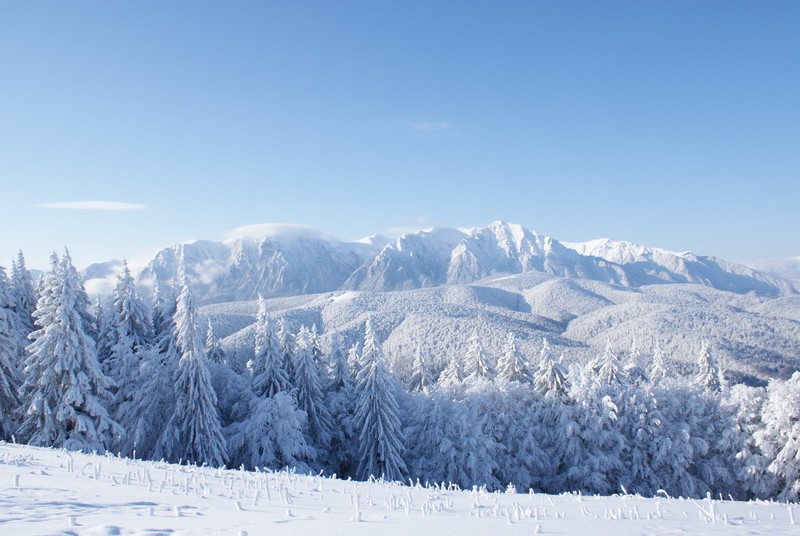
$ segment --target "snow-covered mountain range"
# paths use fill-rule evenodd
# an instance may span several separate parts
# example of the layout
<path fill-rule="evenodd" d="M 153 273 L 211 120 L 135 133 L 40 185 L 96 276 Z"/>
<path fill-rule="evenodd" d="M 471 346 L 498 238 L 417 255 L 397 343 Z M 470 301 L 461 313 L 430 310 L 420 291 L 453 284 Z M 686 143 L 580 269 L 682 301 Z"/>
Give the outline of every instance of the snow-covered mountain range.
<path fill-rule="evenodd" d="M 377 237 L 355 242 L 344 242 L 300 226 L 276 226 L 262 236 L 250 236 L 219 242 L 201 240 L 162 249 L 141 273 L 142 282 L 167 282 L 176 280 L 180 254 L 184 257 L 187 273 L 200 299 L 206 303 L 254 299 L 259 293 L 271 297 L 346 290 L 388 291 L 417 289 L 449 284 L 467 284 L 500 274 L 540 273 L 560 277 L 591 280 L 633 288 L 654 284 L 695 283 L 740 294 L 750 292 L 773 297 L 798 294 L 798 286 L 793 282 L 740 265 L 714 258 L 648 248 L 625 242 L 598 240 L 582 243 L 566 243 L 541 235 L 520 225 L 496 221 L 485 227 L 468 230 L 436 229 L 405 234 L 392 241 Z M 87 268 L 87 274 L 103 273 L 95 266 Z"/>
<path fill-rule="evenodd" d="M 361 336 L 366 317 L 372 316 L 394 371 L 402 377 L 409 373 L 411 356 L 418 347 L 428 354 L 435 368 L 442 368 L 452 356 L 464 354 L 470 333 L 477 328 L 491 354 L 498 356 L 508 331 L 518 335 L 520 347 L 529 356 L 537 355 L 542 337 L 547 337 L 557 353 L 563 353 L 567 361 L 587 361 L 602 351 L 607 339 L 622 353 L 636 340 L 645 355 L 657 341 L 688 374 L 703 340 L 709 342 L 725 367 L 747 381 L 787 375 L 800 368 L 800 294 L 797 283 L 715 258 L 668 251 L 604 239 L 581 243 L 563 243 L 514 224 L 497 222 L 472 230 L 438 229 L 405 234 L 392 241 L 378 235 L 355 242 L 344 242 L 305 227 L 281 225 L 222 242 L 198 241 L 164 248 L 140 271 L 140 285 L 174 284 L 182 254 L 191 286 L 228 350 L 246 360 L 252 349 L 257 294 L 267 296 L 270 310 L 293 326 L 316 324 L 326 338 L 335 332 L 354 342 Z M 120 267 L 114 262 L 90 266 L 85 272 L 89 289 L 112 288 Z"/>

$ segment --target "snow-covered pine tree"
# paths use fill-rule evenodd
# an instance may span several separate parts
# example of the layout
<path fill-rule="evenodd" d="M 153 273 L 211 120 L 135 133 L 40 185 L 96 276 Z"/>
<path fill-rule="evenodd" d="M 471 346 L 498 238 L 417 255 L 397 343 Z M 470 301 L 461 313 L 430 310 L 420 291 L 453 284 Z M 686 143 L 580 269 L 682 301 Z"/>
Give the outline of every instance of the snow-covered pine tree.
<path fill-rule="evenodd" d="M 248 419 L 235 423 L 230 427 L 229 450 L 232 462 L 238 466 L 279 469 L 290 468 L 303 472 L 309 469 L 306 460 L 315 458 L 315 450 L 307 445 L 303 431 L 306 426 L 306 413 L 298 409 L 292 393 L 280 391 L 271 397 L 264 396 L 252 398 Z"/>
<path fill-rule="evenodd" d="M 440 391 L 429 397 L 416 397 L 416 406 L 405 433 L 409 447 L 409 478 L 427 482 L 437 482 L 453 483 L 463 488 L 468 488 L 474 485 L 496 489 L 500 486 L 493 473 L 497 468 L 497 456 L 501 447 L 485 431 L 485 416 L 478 414 L 476 408 L 455 400 L 445 392 Z"/>
<path fill-rule="evenodd" d="M 227 357 L 224 350 L 221 345 L 220 340 L 215 335 L 211 320 L 209 317 L 207 324 L 205 347 L 209 363 L 223 364 L 227 364 Z"/>
<path fill-rule="evenodd" d="M 16 340 L 19 329 L 17 315 L 13 308 L 14 304 L 10 286 L 4 267 L 0 266 L 0 439 L 8 439 L 16 429 L 15 415 L 20 406 L 20 402 L 17 392 L 21 384 L 21 377 L 17 365 L 19 358 L 18 345 Z"/>
<path fill-rule="evenodd" d="M 279 340 L 275 333 L 268 313 L 265 299 L 259 294 L 258 305 L 258 311 L 256 321 L 255 347 L 253 360 L 248 364 L 254 378 L 252 382 L 254 394 L 259 397 L 265 396 L 272 397 L 278 392 L 291 390 L 291 383 L 288 373 L 284 367 L 284 361 L 280 349 Z"/>
<path fill-rule="evenodd" d="M 466 361 L 469 368 L 465 372 L 468 380 L 475 380 L 479 379 L 490 380 L 494 377 L 495 372 L 488 355 L 484 349 L 482 341 L 476 329 L 470 337 L 468 350 L 466 356 Z"/>
<path fill-rule="evenodd" d="M 668 378 L 670 375 L 669 367 L 667 363 L 667 358 L 658 341 L 656 340 L 654 344 L 653 353 L 649 374 L 650 381 L 656 386 Z"/>
<path fill-rule="evenodd" d="M 294 360 L 295 342 L 294 337 L 283 317 L 278 319 L 277 339 L 279 355 L 281 356 L 281 366 L 286 373 L 291 385 L 294 380 Z"/>
<path fill-rule="evenodd" d="M 713 357 L 706 341 L 703 341 L 700 353 L 698 357 L 698 373 L 695 380 L 697 385 L 706 390 L 713 393 L 718 393 L 722 391 L 722 384 L 720 372 Z"/>
<path fill-rule="evenodd" d="M 330 364 L 329 359 L 323 352 L 320 338 L 316 324 L 313 324 L 309 332 L 309 338 L 312 354 L 312 358 L 319 372 L 322 381 L 326 384 L 327 378 L 327 372 Z"/>
<path fill-rule="evenodd" d="M 411 392 L 425 392 L 430 385 L 429 373 L 426 362 L 419 345 L 418 345 L 415 352 L 415 355 L 412 367 L 412 372 L 407 389 Z"/>
<path fill-rule="evenodd" d="M 363 367 L 358 375 L 356 421 L 356 428 L 359 432 L 359 467 L 356 475 L 364 481 L 372 476 L 391 481 L 401 481 L 407 470 L 402 455 L 405 449 L 399 409 L 389 371 L 385 367 L 382 349 L 372 329 L 371 321 L 368 318 L 365 329 L 365 339 L 361 360 Z"/>
<path fill-rule="evenodd" d="M 122 272 L 117 276 L 118 280 L 115 290 L 113 306 L 117 319 L 117 323 L 122 331 L 131 340 L 133 353 L 147 346 L 153 341 L 153 329 L 150 312 L 144 302 L 139 296 L 132 276 L 126 261 L 123 260 Z"/>
<path fill-rule="evenodd" d="M 613 350 L 610 340 L 607 339 L 604 352 L 591 366 L 594 381 L 600 386 L 604 386 L 613 389 L 620 388 L 626 384 L 626 377 L 622 365 Z"/>
<path fill-rule="evenodd" d="M 317 448 L 326 446 L 330 442 L 332 424 L 331 417 L 325 404 L 319 368 L 313 356 L 313 345 L 311 332 L 304 325 L 297 334 L 294 357 L 295 387 L 298 407 L 306 412 L 310 443 Z"/>
<path fill-rule="evenodd" d="M 451 356 L 446 366 L 439 376 L 437 383 L 439 386 L 444 388 L 455 387 L 462 385 L 464 378 L 464 374 L 461 368 L 461 360 L 456 356 Z"/>
<path fill-rule="evenodd" d="M 116 326 L 112 324 L 115 316 L 108 311 L 104 307 L 100 296 L 97 296 L 92 310 L 92 314 L 97 335 L 95 340 L 98 360 L 100 363 L 105 374 L 111 376 L 108 360 L 111 354 L 111 350 L 115 343 L 117 331 Z"/>
<path fill-rule="evenodd" d="M 498 362 L 498 379 L 507 382 L 518 382 L 524 384 L 531 384 L 533 381 L 533 375 L 530 365 L 527 360 L 517 348 L 516 339 L 513 333 L 509 332 L 506 339 L 502 356 Z"/>
<path fill-rule="evenodd" d="M 111 397 L 109 390 L 114 383 L 102 373 L 96 354 L 94 342 L 84 332 L 84 322 L 87 317 L 85 292 L 79 275 L 73 264 L 67 250 L 61 258 L 45 277 L 43 289 L 34 316 L 38 329 L 33 333 L 25 368 L 25 382 L 20 391 L 27 404 L 19 434 L 33 445 L 67 448 L 71 450 L 104 451 L 115 437 L 119 436 L 125 431 L 108 415 L 107 406 Z"/>
<path fill-rule="evenodd" d="M 16 261 L 12 263 L 11 283 L 12 291 L 13 307 L 21 323 L 21 328 L 26 332 L 26 336 L 34 330 L 34 321 L 32 315 L 37 305 L 37 300 L 32 277 L 29 271 L 26 267 L 24 254 L 20 250 Z"/>
<path fill-rule="evenodd" d="M 768 470 L 770 460 L 764 455 L 757 441 L 759 434 L 763 433 L 764 426 L 762 415 L 767 396 L 767 390 L 762 387 L 753 387 L 738 383 L 731 388 L 722 399 L 723 407 L 731 421 L 723 430 L 721 440 L 726 442 L 727 450 L 733 455 L 730 461 L 734 472 L 734 479 L 739 492 L 733 495 L 743 500 L 756 498 L 763 499 L 776 496 L 778 492 L 776 476 Z"/>
<path fill-rule="evenodd" d="M 331 338 L 330 353 L 330 375 L 331 379 L 326 394 L 325 401 L 332 419 L 331 440 L 329 448 L 324 452 L 325 464 L 342 477 L 351 476 L 353 471 L 358 448 L 357 443 L 357 435 L 354 430 L 353 416 L 355 412 L 355 390 L 345 352 L 338 333 L 333 333 Z"/>
<path fill-rule="evenodd" d="M 349 349 L 347 354 L 348 364 L 352 379 L 356 380 L 362 368 L 361 353 L 361 343 L 357 340 Z"/>
<path fill-rule="evenodd" d="M 328 389 L 338 390 L 342 388 L 346 385 L 353 385 L 346 354 L 341 342 L 341 338 L 339 334 L 335 332 L 331 336 L 329 366 L 328 373 L 331 380 L 328 386 Z"/>
<path fill-rule="evenodd" d="M 177 346 L 181 354 L 175 386 L 175 410 L 168 426 L 169 432 L 164 449 L 171 461 L 181 460 L 188 463 L 207 464 L 214 467 L 223 467 L 228 457 L 226 444 L 222 434 L 217 406 L 217 399 L 206 364 L 204 347 L 198 335 L 197 312 L 193 297 L 186 280 L 185 271 L 181 269 L 181 290 L 177 303 L 175 315 L 175 331 Z"/>
<path fill-rule="evenodd" d="M 634 338 L 631 345 L 627 360 L 624 367 L 627 382 L 634 385 L 638 385 L 650 381 L 641 363 L 641 352 L 639 351 L 636 339 Z"/>
<path fill-rule="evenodd" d="M 538 368 L 534 375 L 534 386 L 536 391 L 543 396 L 553 397 L 557 398 L 566 396 L 569 390 L 569 383 L 567 370 L 560 362 L 556 360 L 551 350 L 547 339 L 543 338 L 542 348 L 540 352 Z"/>
<path fill-rule="evenodd" d="M 778 499 L 795 502 L 800 500 L 800 372 L 795 372 L 788 381 L 772 380 L 768 387 L 768 396 L 762 412 L 763 428 L 755 434 L 756 444 L 769 461 L 768 470 L 778 479 Z"/>

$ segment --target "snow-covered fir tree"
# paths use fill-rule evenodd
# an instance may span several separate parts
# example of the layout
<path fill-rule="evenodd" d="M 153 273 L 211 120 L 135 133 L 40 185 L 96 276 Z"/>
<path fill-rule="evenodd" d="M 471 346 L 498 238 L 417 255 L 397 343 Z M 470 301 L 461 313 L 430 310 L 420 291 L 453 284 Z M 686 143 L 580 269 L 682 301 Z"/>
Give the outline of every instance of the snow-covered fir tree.
<path fill-rule="evenodd" d="M 17 335 L 20 329 L 14 306 L 10 285 L 4 267 L 0 266 L 0 439 L 9 439 L 16 427 L 15 418 L 20 402 L 17 392 L 21 384 L 21 377 L 18 368 L 19 356 L 17 340 Z"/>
<path fill-rule="evenodd" d="M 524 355 L 519 351 L 516 343 L 516 339 L 513 333 L 508 332 L 502 355 L 498 363 L 498 371 L 497 376 L 499 380 L 507 382 L 518 382 L 524 384 L 531 384 L 533 381 L 533 375 L 530 365 Z"/>
<path fill-rule="evenodd" d="M 430 385 L 429 373 L 426 361 L 419 345 L 418 345 L 415 351 L 411 377 L 407 386 L 409 391 L 414 392 L 425 392 Z"/>
<path fill-rule="evenodd" d="M 717 393 L 721 392 L 722 388 L 722 384 L 720 372 L 712 355 L 707 342 L 703 341 L 698 360 L 698 372 L 695 380 L 698 385 L 710 392 Z"/>
<path fill-rule="evenodd" d="M 219 339 L 215 335 L 211 319 L 209 317 L 207 324 L 205 347 L 209 363 L 223 364 L 227 364 L 227 357 Z"/>
<path fill-rule="evenodd" d="M 391 376 L 384 363 L 384 358 L 381 346 L 374 334 L 369 318 L 365 328 L 365 337 L 361 362 L 364 366 L 358 374 L 357 403 L 355 422 L 356 428 L 359 432 L 359 465 L 357 473 L 358 477 L 365 480 L 372 476 L 390 481 L 402 481 L 407 469 L 402 456 L 405 449 L 399 406 L 395 394 Z"/>
<path fill-rule="evenodd" d="M 669 366 L 667 362 L 667 358 L 658 341 L 655 341 L 650 369 L 649 370 L 649 378 L 652 383 L 656 385 L 667 379 L 670 375 Z"/>
<path fill-rule="evenodd" d="M 324 401 L 323 392 L 323 379 L 320 373 L 320 368 L 313 356 L 313 348 L 312 333 L 302 326 L 296 337 L 294 360 L 294 366 L 295 376 L 294 385 L 298 407 L 306 413 L 310 443 L 317 448 L 327 445 L 330 440 L 332 424 L 330 415 Z"/>
<path fill-rule="evenodd" d="M 534 375 L 534 382 L 535 390 L 543 396 L 562 397 L 568 393 L 569 389 L 568 373 L 565 367 L 556 359 L 551 350 L 547 339 L 543 338 L 542 348 L 540 352 L 538 367 Z"/>
<path fill-rule="evenodd" d="M 256 322 L 255 345 L 254 356 L 248 366 L 251 371 L 253 390 L 258 397 L 264 396 L 271 397 L 282 391 L 289 391 L 291 387 L 290 379 L 287 371 L 284 367 L 284 360 L 280 349 L 279 340 L 275 333 L 268 313 L 265 299 L 259 295 Z"/>
<path fill-rule="evenodd" d="M 768 395 L 762 412 L 763 428 L 755 433 L 755 442 L 769 462 L 768 469 L 777 480 L 778 498 L 787 501 L 800 501 L 800 372 L 795 372 L 789 381 L 773 380 L 768 387 Z"/>
<path fill-rule="evenodd" d="M 642 358 L 641 353 L 638 348 L 636 339 L 634 338 L 631 345 L 624 368 L 627 382 L 635 385 L 642 384 L 649 381 L 647 374 L 641 362 Z"/>
<path fill-rule="evenodd" d="M 621 363 L 613 350 L 610 340 L 607 340 L 604 352 L 601 356 L 590 364 L 590 368 L 593 375 L 593 380 L 600 386 L 605 386 L 613 389 L 621 387 L 627 383 L 627 377 Z"/>
<path fill-rule="evenodd" d="M 282 391 L 270 396 L 252 397 L 247 419 L 232 424 L 228 445 L 233 464 L 238 466 L 243 465 L 247 468 L 266 468 L 277 469 L 290 468 L 302 471 L 308 470 L 307 460 L 313 459 L 316 455 L 315 450 L 308 445 L 303 431 L 306 426 L 306 414 L 298 408 L 292 394 Z"/>
<path fill-rule="evenodd" d="M 476 329 L 470 337 L 468 349 L 466 356 L 466 362 L 469 368 L 465 372 L 468 379 L 474 380 L 479 378 L 489 380 L 494 377 L 495 372 L 490 360 L 489 356 L 484 349 L 481 338 Z"/>
<path fill-rule="evenodd" d="M 34 320 L 32 315 L 37 305 L 37 299 L 32 277 L 26 266 L 25 259 L 22 251 L 19 251 L 16 262 L 12 262 L 11 283 L 13 307 L 22 325 L 21 327 L 29 334 L 34 330 Z"/>
<path fill-rule="evenodd" d="M 204 346 L 198 335 L 197 312 L 193 297 L 186 280 L 185 273 L 181 270 L 181 290 L 177 303 L 175 314 L 175 336 L 180 357 L 175 385 L 175 408 L 174 413 L 167 427 L 168 431 L 164 450 L 171 462 L 181 460 L 188 463 L 207 464 L 214 467 L 223 467 L 228 458 L 226 443 L 222 435 L 216 397 L 206 363 Z"/>
<path fill-rule="evenodd" d="M 355 380 L 362 369 L 361 352 L 361 344 L 359 341 L 355 341 L 352 346 L 348 350 L 347 358 L 348 360 L 348 365 L 351 373 L 351 377 Z"/>
<path fill-rule="evenodd" d="M 124 335 L 130 339 L 134 353 L 141 348 L 145 348 L 152 342 L 153 334 L 150 311 L 138 294 L 134 279 L 126 262 L 123 259 L 122 272 L 117 276 L 118 280 L 115 289 L 113 304 L 117 324 Z"/>
<path fill-rule="evenodd" d="M 334 472 L 341 476 L 352 476 L 357 452 L 357 435 L 354 429 L 353 418 L 355 411 L 355 389 L 342 339 L 338 333 L 334 332 L 331 336 L 329 366 L 329 373 L 330 379 L 325 395 L 325 404 L 331 416 L 331 441 L 327 452 L 321 452 L 324 458 L 322 462 Z"/>
<path fill-rule="evenodd" d="M 455 355 L 450 357 L 446 366 L 442 371 L 439 376 L 437 383 L 439 386 L 444 388 L 461 386 L 465 378 L 461 365 L 461 360 Z"/>
<path fill-rule="evenodd" d="M 109 415 L 107 408 L 111 397 L 109 390 L 114 383 L 102 373 L 96 354 L 95 344 L 84 331 L 84 324 L 87 317 L 85 292 L 79 275 L 73 264 L 67 250 L 45 276 L 41 295 L 34 316 L 37 329 L 33 334 L 24 371 L 25 381 L 20 391 L 27 404 L 19 434 L 33 445 L 66 448 L 72 450 L 103 451 L 124 431 Z"/>
<path fill-rule="evenodd" d="M 447 391 L 440 391 L 429 397 L 417 397 L 415 410 L 404 433 L 409 447 L 409 478 L 418 479 L 422 482 L 437 482 L 454 483 L 465 489 L 474 485 L 484 485 L 494 490 L 500 486 L 494 475 L 497 465 L 497 457 L 501 447 L 486 433 L 485 416 L 478 413 L 476 407 L 456 401 Z"/>
<path fill-rule="evenodd" d="M 339 389 L 347 385 L 351 385 L 352 382 L 346 353 L 342 345 L 340 335 L 334 332 L 331 336 L 328 374 L 330 378 L 329 389 Z"/>
<path fill-rule="evenodd" d="M 281 357 L 281 366 L 286 373 L 290 383 L 294 381 L 294 358 L 295 344 L 294 335 L 290 330 L 288 325 L 283 317 L 278 319 L 277 340 L 278 351 Z"/>

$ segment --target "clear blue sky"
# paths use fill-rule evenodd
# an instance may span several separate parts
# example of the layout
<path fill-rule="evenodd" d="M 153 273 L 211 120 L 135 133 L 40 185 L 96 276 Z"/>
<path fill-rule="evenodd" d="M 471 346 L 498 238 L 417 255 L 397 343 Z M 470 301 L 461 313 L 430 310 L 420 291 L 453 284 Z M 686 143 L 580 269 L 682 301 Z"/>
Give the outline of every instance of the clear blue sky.
<path fill-rule="evenodd" d="M 53 2 L 1 0 L 0 5 L 0 179 L 2 183 L 0 264 L 7 265 L 20 247 L 32 266 L 43 265 L 51 250 L 69 246 L 77 263 L 150 254 L 161 246 L 196 238 L 220 239 L 232 228 L 266 222 L 307 223 L 345 240 L 428 225 L 479 226 L 501 218 L 567 241 L 608 237 L 735 260 L 800 255 L 800 2 L 399 1 Z M 42 204 L 107 200 L 144 206 L 130 211 L 45 208 Z"/>

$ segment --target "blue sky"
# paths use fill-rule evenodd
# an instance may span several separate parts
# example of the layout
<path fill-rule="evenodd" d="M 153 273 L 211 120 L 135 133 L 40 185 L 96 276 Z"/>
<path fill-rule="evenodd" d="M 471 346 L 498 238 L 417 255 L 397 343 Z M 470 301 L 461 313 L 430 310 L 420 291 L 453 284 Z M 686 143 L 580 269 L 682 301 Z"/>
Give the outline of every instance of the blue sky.
<path fill-rule="evenodd" d="M 481 226 L 499 218 L 566 241 L 608 237 L 735 260 L 800 255 L 800 2 L 343 1 L 243 2 L 0 2 L 0 178 L 2 185 L 0 264 L 7 265 L 20 247 L 32 266 L 43 265 L 50 251 L 68 245 L 78 265 L 105 259 L 149 255 L 161 246 L 196 238 L 220 239 L 236 227 L 267 222 L 307 223 L 345 240 L 430 226 Z M 124 204 L 67 208 L 60 204 L 93 201 Z"/>

